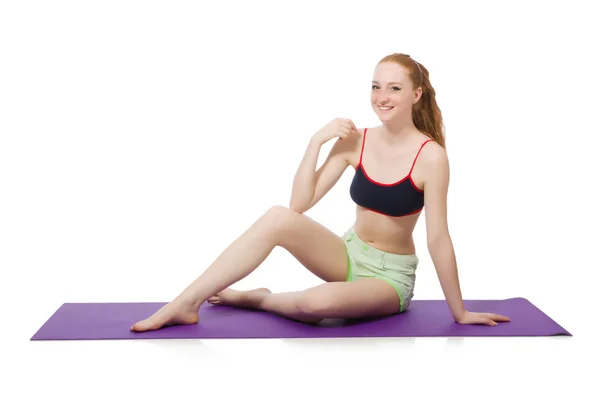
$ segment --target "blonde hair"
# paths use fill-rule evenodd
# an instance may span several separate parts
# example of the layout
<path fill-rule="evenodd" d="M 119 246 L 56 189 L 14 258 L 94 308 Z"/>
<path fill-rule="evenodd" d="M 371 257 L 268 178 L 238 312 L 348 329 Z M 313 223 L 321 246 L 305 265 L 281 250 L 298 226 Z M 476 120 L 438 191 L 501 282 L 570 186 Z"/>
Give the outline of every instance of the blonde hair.
<path fill-rule="evenodd" d="M 445 128 L 443 124 L 443 118 L 435 97 L 436 93 L 429 79 L 429 73 L 427 69 L 412 58 L 408 54 L 396 53 L 385 56 L 377 63 L 392 62 L 404 67 L 407 71 L 414 88 L 422 87 L 422 95 L 417 103 L 413 105 L 412 118 L 415 125 L 419 130 L 445 148 Z"/>

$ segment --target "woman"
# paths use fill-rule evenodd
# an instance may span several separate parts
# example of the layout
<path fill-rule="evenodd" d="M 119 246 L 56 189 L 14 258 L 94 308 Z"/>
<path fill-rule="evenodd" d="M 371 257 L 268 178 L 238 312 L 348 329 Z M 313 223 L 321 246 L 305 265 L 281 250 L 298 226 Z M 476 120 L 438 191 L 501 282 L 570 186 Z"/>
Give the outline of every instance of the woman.
<path fill-rule="evenodd" d="M 312 138 L 295 176 L 289 208 L 278 206 L 272 207 L 222 253 L 213 264 L 177 297 L 148 318 L 133 325 L 130 330 L 138 332 L 158 329 L 167 325 L 197 323 L 200 305 L 205 302 L 264 310 L 295 320 L 312 323 L 328 318 L 376 317 L 402 312 L 409 306 L 412 298 L 418 261 L 412 235 L 416 223 L 424 207 L 426 211 L 427 244 L 454 321 L 464 324 L 497 325 L 497 321 L 510 321 L 508 317 L 492 313 L 473 313 L 465 310 L 458 281 L 456 261 L 447 223 L 447 195 L 449 180 L 449 166 L 442 129 L 442 119 L 426 69 L 406 54 L 390 54 L 377 64 L 372 85 L 371 103 L 382 124 L 376 128 L 360 130 L 348 119 L 335 119 L 317 132 Z M 276 246 L 283 247 L 325 283 L 302 291 L 274 293 L 265 288 L 239 292 L 227 287 L 247 276 L 259 266 Z M 349 165 L 356 169 L 349 193 L 357 205 L 355 223 L 341 238 L 302 213 L 312 207 L 334 186 Z M 315 172 L 320 149 L 323 143 L 338 137 L 323 165 Z"/>

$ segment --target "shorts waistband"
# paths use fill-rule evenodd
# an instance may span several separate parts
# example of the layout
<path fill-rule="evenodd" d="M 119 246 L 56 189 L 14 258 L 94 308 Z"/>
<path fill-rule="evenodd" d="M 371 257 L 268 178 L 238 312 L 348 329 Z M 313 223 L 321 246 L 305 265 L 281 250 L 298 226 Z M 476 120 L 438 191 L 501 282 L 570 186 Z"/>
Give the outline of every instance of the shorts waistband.
<path fill-rule="evenodd" d="M 416 254 L 399 254 L 386 252 L 372 246 L 362 240 L 357 234 L 352 225 L 343 236 L 344 240 L 348 245 L 352 245 L 355 249 L 359 248 L 367 254 L 371 258 L 381 260 L 386 262 L 402 264 L 413 263 L 415 267 L 419 261 Z"/>

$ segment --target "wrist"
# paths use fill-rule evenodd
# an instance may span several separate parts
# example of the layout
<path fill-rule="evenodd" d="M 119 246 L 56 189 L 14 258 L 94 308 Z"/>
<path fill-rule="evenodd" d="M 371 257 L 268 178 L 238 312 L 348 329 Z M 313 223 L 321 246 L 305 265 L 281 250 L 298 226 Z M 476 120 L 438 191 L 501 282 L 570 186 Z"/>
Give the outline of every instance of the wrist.
<path fill-rule="evenodd" d="M 464 310 L 458 314 L 453 316 L 455 320 L 455 321 L 460 323 L 464 319 L 468 312 L 466 309 L 462 309 Z"/>
<path fill-rule="evenodd" d="M 317 147 L 319 148 L 324 144 L 320 140 L 314 137 L 312 137 L 309 142 L 309 146 L 313 147 Z"/>

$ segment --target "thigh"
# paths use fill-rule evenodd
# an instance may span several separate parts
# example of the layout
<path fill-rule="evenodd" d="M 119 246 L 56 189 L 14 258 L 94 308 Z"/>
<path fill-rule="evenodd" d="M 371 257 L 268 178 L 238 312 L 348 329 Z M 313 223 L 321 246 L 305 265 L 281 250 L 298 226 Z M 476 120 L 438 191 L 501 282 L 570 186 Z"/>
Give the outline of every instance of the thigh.
<path fill-rule="evenodd" d="M 348 273 L 348 261 L 345 244 L 342 238 L 325 227 L 307 216 L 296 212 L 288 208 L 276 206 L 269 210 L 270 216 L 277 220 L 276 241 L 276 245 L 280 246 L 292 254 L 301 264 L 318 277 L 326 282 L 345 281 Z"/>
<path fill-rule="evenodd" d="M 348 282 L 326 283 L 306 290 L 299 296 L 297 304 L 302 311 L 324 318 L 352 318 L 375 317 L 398 313 L 400 308 L 400 299 L 394 287 L 381 279 L 369 278 Z"/>

